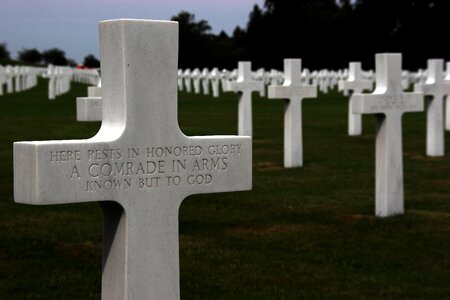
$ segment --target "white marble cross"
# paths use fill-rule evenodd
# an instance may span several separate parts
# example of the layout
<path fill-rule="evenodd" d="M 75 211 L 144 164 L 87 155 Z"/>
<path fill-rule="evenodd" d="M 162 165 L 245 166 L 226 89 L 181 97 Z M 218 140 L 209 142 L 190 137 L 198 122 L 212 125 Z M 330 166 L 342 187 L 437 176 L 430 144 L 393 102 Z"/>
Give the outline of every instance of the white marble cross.
<path fill-rule="evenodd" d="M 406 70 L 402 71 L 402 86 L 403 90 L 405 90 L 409 89 L 410 85 L 411 76 L 410 75 L 409 71 L 404 71 Z"/>
<path fill-rule="evenodd" d="M 445 126 L 446 130 L 450 130 L 450 93 L 447 93 L 445 99 Z M 450 62 L 446 62 L 446 69 L 445 82 L 448 84 L 450 84 Z"/>
<path fill-rule="evenodd" d="M 191 74 L 191 78 L 193 83 L 194 91 L 195 94 L 200 94 L 201 84 L 201 74 L 200 70 L 196 68 L 196 70 L 195 68 Z"/>
<path fill-rule="evenodd" d="M 283 75 L 283 73 L 277 70 L 273 69 L 271 69 L 270 74 L 270 80 L 269 85 L 273 86 L 277 85 L 281 85 L 282 84 L 284 80 Z"/>
<path fill-rule="evenodd" d="M 183 73 L 184 83 L 186 90 L 187 93 L 190 93 L 192 89 L 191 73 L 190 69 L 186 69 Z"/>
<path fill-rule="evenodd" d="M 21 67 L 17 66 L 15 66 L 14 69 L 15 79 L 14 77 L 15 87 L 15 92 L 20 92 L 22 91 L 21 78 L 22 77 L 21 72 Z"/>
<path fill-rule="evenodd" d="M 363 114 L 375 114 L 377 127 L 376 134 L 376 216 L 385 217 L 404 213 L 403 168 L 402 137 L 402 115 L 406 112 L 416 112 L 423 111 L 424 107 L 423 93 L 404 93 L 402 88 L 401 67 L 402 54 L 376 54 L 376 90 L 371 94 L 353 94 L 352 98 L 353 112 Z"/>
<path fill-rule="evenodd" d="M 3 87 L 7 80 L 6 68 L 1 65 L 0 66 L 0 95 L 3 95 Z"/>
<path fill-rule="evenodd" d="M 179 91 L 183 91 L 184 90 L 184 86 L 183 81 L 184 81 L 183 74 L 183 70 L 179 69 L 177 74 L 178 74 L 177 80 L 178 88 Z"/>
<path fill-rule="evenodd" d="M 14 143 L 14 196 L 16 202 L 39 205 L 91 202 L 100 201 L 104 212 L 103 268 L 102 277 L 102 299 L 179 299 L 179 258 L 178 213 L 181 202 L 188 196 L 194 194 L 249 190 L 252 183 L 252 146 L 250 137 L 226 136 L 212 136 L 188 137 L 179 130 L 177 119 L 177 80 L 178 22 L 121 19 L 100 22 L 100 45 L 103 92 L 103 120 L 101 128 L 95 137 L 85 140 L 22 142 Z"/>
<path fill-rule="evenodd" d="M 372 83 L 369 81 L 363 79 L 361 66 L 361 62 L 350 62 L 349 67 L 349 74 L 348 79 L 339 82 L 339 89 L 348 92 L 356 93 L 358 94 L 364 91 L 372 88 Z M 352 110 L 352 104 L 349 99 L 348 118 L 348 135 L 353 136 L 362 135 L 362 114 L 354 114 Z"/>
<path fill-rule="evenodd" d="M 415 85 L 415 91 L 423 93 L 426 96 L 431 96 L 432 98 L 428 101 L 426 106 L 427 114 L 427 134 L 426 155 L 435 157 L 444 156 L 445 152 L 445 140 L 444 117 L 444 99 L 445 95 L 450 93 L 450 83 L 446 83 L 444 80 L 444 60 L 440 59 L 428 59 L 427 80 L 423 83 L 419 83 Z"/>
<path fill-rule="evenodd" d="M 56 88 L 56 69 L 53 65 L 49 64 L 47 68 L 47 72 L 46 74 L 49 80 L 48 81 L 48 96 L 49 100 L 54 100 L 56 96 L 57 93 Z"/>
<path fill-rule="evenodd" d="M 210 72 L 209 77 L 211 81 L 213 97 L 216 98 L 220 97 L 219 96 L 219 87 L 221 76 L 220 72 L 218 68 L 215 68 Z"/>
<path fill-rule="evenodd" d="M 302 100 L 305 98 L 317 98 L 317 87 L 312 85 L 307 85 L 302 82 L 301 73 L 301 59 L 284 59 L 284 65 L 285 79 L 282 86 L 269 86 L 268 94 L 268 98 L 272 99 L 276 99 L 280 98 L 289 100 L 285 102 L 284 123 L 284 165 L 286 168 L 299 167 L 303 165 L 302 121 Z"/>
<path fill-rule="evenodd" d="M 258 91 L 262 96 L 264 93 L 265 86 L 264 82 L 258 81 L 253 80 L 252 75 L 251 66 L 251 62 L 239 62 L 238 67 L 238 77 L 236 81 L 232 81 L 228 82 L 228 86 L 227 90 L 240 93 L 240 96 L 238 106 L 238 135 L 243 136 L 253 136 L 252 117 L 252 93 Z"/>
<path fill-rule="evenodd" d="M 206 68 L 204 68 L 200 76 L 202 84 L 203 92 L 204 95 L 209 95 L 209 84 L 210 86 L 209 70 Z"/>
<path fill-rule="evenodd" d="M 6 66 L 7 82 L 7 87 L 6 91 L 9 95 L 9 93 L 13 93 L 14 91 L 13 79 L 14 77 L 14 69 L 12 66 L 8 65 Z"/>
<path fill-rule="evenodd" d="M 228 70 L 224 69 L 220 72 L 220 73 L 222 89 L 225 92 L 227 92 L 229 88 L 228 84 L 230 80 L 230 72 Z"/>

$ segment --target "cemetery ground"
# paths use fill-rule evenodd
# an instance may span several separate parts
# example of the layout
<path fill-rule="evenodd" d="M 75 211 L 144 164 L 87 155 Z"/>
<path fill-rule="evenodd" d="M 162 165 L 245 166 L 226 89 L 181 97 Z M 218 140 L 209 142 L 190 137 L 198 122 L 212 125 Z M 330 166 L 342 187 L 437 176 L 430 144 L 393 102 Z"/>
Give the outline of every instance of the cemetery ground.
<path fill-rule="evenodd" d="M 283 299 L 306 298 L 450 298 L 450 141 L 446 144 L 447 154 L 444 158 L 425 157 L 425 113 L 410 113 L 403 117 L 403 136 L 405 193 L 405 215 L 383 219 L 374 217 L 375 127 L 373 116 L 363 116 L 364 132 L 361 137 L 348 137 L 347 132 L 347 99 L 335 91 L 315 99 L 306 99 L 303 104 L 304 168 L 283 169 L 283 101 L 253 96 L 254 137 L 253 142 L 253 191 L 190 196 L 184 201 L 180 210 L 180 251 L 181 295 L 182 299 Z M 24 92 L 1 96 L 0 125 L 0 299 L 100 299 L 102 215 L 98 204 L 80 204 L 53 206 L 34 206 L 14 204 L 12 143 L 16 141 L 87 138 L 93 136 L 100 126 L 100 122 L 86 123 L 76 122 L 75 98 L 86 95 L 86 85 L 73 83 L 71 91 L 53 101 L 47 100 L 47 81 L 40 79 L 38 87 Z M 237 134 L 237 94 L 225 93 L 219 99 L 181 92 L 179 96 L 179 125 L 186 135 Z"/>

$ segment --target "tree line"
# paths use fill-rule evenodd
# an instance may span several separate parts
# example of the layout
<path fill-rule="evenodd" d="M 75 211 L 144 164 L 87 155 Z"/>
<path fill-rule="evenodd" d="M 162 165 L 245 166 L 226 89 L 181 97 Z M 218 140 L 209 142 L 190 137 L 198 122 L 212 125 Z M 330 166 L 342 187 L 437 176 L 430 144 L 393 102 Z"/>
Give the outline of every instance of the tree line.
<path fill-rule="evenodd" d="M 361 61 L 365 69 L 374 68 L 374 54 L 382 52 L 400 52 L 404 54 L 403 67 L 409 69 L 425 68 L 427 58 L 437 58 L 450 59 L 450 43 L 445 42 L 450 33 L 450 19 L 447 14 L 450 10 L 450 1 L 446 0 L 297 0 L 293 1 L 281 0 L 265 0 L 263 7 L 255 5 L 249 15 L 249 19 L 245 28 L 237 27 L 230 35 L 223 31 L 214 35 L 208 20 L 196 20 L 194 14 L 183 11 L 171 19 L 179 22 L 180 39 L 179 68 L 214 67 L 231 69 L 236 67 L 238 61 L 247 60 L 252 61 L 254 68 L 264 67 L 282 69 L 283 58 L 302 58 L 305 66 L 311 69 L 335 69 L 347 67 L 349 61 Z M 69 64 L 74 62 L 66 58 L 64 51 L 54 48 L 41 52 L 35 49 L 23 49 L 18 56 L 19 60 L 31 63 Z M 99 64 L 98 59 L 93 55 L 87 55 L 83 63 L 87 66 L 96 68 Z M 0 45 L 0 61 L 7 50 L 5 45 Z"/>
<path fill-rule="evenodd" d="M 266 0 L 262 8 L 256 4 L 250 14 L 246 28 L 237 27 L 230 37 L 224 31 L 217 35 L 211 34 L 211 28 L 206 20 L 195 21 L 194 16 L 185 11 L 172 19 L 180 22 L 180 67 L 214 67 L 235 68 L 237 60 L 248 60 L 253 62 L 254 68 L 264 67 L 282 69 L 283 58 L 302 58 L 305 66 L 311 69 L 335 69 L 347 67 L 349 61 L 362 61 L 364 68 L 374 68 L 374 54 L 384 52 L 403 52 L 403 67 L 410 69 L 425 68 L 427 59 L 434 58 L 450 59 L 450 44 L 445 39 L 450 36 L 450 1 L 446 0 L 297 0 L 293 1 L 281 0 Z"/>
<path fill-rule="evenodd" d="M 64 66 L 76 66 L 77 64 L 74 60 L 66 57 L 66 52 L 58 48 L 53 48 L 46 50 L 42 51 L 42 52 L 35 48 L 24 48 L 17 53 L 17 60 L 22 63 L 33 65 L 46 65 L 50 64 Z M 93 54 L 89 54 L 84 58 L 83 65 L 90 68 L 100 68 L 100 61 Z M 0 62 L 6 62 L 11 61 L 11 56 L 6 44 L 7 43 L 0 43 Z"/>

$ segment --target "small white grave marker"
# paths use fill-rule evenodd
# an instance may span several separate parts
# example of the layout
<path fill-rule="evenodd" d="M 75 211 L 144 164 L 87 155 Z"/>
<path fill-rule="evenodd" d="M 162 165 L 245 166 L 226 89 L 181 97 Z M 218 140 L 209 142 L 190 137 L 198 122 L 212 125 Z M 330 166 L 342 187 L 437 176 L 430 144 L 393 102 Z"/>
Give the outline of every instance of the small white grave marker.
<path fill-rule="evenodd" d="M 284 59 L 284 65 L 285 78 L 283 86 L 269 86 L 268 95 L 270 99 L 278 99 L 276 98 L 288 99 L 285 104 L 284 125 L 284 166 L 287 168 L 303 166 L 302 121 L 302 100 L 305 98 L 313 98 L 317 97 L 317 86 L 307 85 L 302 82 L 301 73 L 301 59 Z"/>
<path fill-rule="evenodd" d="M 448 93 L 446 94 L 445 105 L 445 126 L 446 130 L 450 130 L 450 93 Z M 446 71 L 445 82 L 448 84 L 450 84 L 450 62 L 447 62 L 446 65 Z"/>
<path fill-rule="evenodd" d="M 56 69 L 53 65 L 49 64 L 47 68 L 47 74 L 46 74 L 49 80 L 48 81 L 48 96 L 49 100 L 54 100 L 56 96 Z"/>
<path fill-rule="evenodd" d="M 113 20 L 100 22 L 100 42 L 103 91 L 103 120 L 101 129 L 93 138 L 84 140 L 21 142 L 14 143 L 14 196 L 16 202 L 39 205 L 89 202 L 100 201 L 104 212 L 104 232 L 102 286 L 102 299 L 180 299 L 179 285 L 178 210 L 183 199 L 193 194 L 248 190 L 252 187 L 252 146 L 250 137 L 218 136 L 186 137 L 179 129 L 177 119 L 177 80 L 178 24 L 173 22 L 138 20 Z"/>
<path fill-rule="evenodd" d="M 450 84 L 447 84 L 444 80 L 444 61 L 441 59 L 433 59 L 428 60 L 427 79 L 424 83 L 419 83 L 415 85 L 415 91 L 420 92 L 427 96 L 432 96 L 432 97 L 427 104 L 426 108 L 427 112 L 427 136 L 426 155 L 435 157 L 444 156 L 445 152 L 445 141 L 444 118 L 444 96 L 450 92 Z"/>
<path fill-rule="evenodd" d="M 230 77 L 231 75 L 229 71 L 225 69 L 223 69 L 220 74 L 221 76 L 221 80 L 222 90 L 225 92 L 227 92 L 229 88 L 228 83 L 229 85 Z"/>
<path fill-rule="evenodd" d="M 1 65 L 0 66 L 0 95 L 3 95 L 3 86 L 7 81 L 7 79 L 6 68 Z"/>
<path fill-rule="evenodd" d="M 264 82 L 256 81 L 252 79 L 251 62 L 239 62 L 238 67 L 238 77 L 236 81 L 232 81 L 228 82 L 228 91 L 231 91 L 240 93 L 240 97 L 238 107 L 238 135 L 243 136 L 253 136 L 252 121 L 252 92 L 258 91 L 262 96 L 264 93 L 265 86 Z"/>
<path fill-rule="evenodd" d="M 185 89 L 186 87 L 186 92 L 190 93 L 192 89 L 191 73 L 190 69 L 186 69 L 183 74 Z"/>
<path fill-rule="evenodd" d="M 376 148 L 376 216 L 385 217 L 404 213 L 403 173 L 402 132 L 402 115 L 406 112 L 416 112 L 423 111 L 424 107 L 423 94 L 419 93 L 404 93 L 402 88 L 401 67 L 401 54 L 376 54 L 376 90 L 371 94 L 353 94 L 352 98 L 353 112 L 363 114 L 375 114 L 377 123 Z"/>
<path fill-rule="evenodd" d="M 88 97 L 100 97 L 102 96 L 101 89 L 101 80 L 100 78 L 96 86 L 89 86 L 88 89 Z"/>
<path fill-rule="evenodd" d="M 96 87 L 88 87 L 88 97 L 77 97 L 76 101 L 77 121 L 89 121 L 87 122 L 96 121 L 102 121 L 102 97 L 101 80 L 100 78 Z"/>
<path fill-rule="evenodd" d="M 196 94 L 200 94 L 201 80 L 201 73 L 199 69 L 193 69 L 195 70 L 191 73 L 192 83 L 193 81 L 194 93 Z"/>
<path fill-rule="evenodd" d="M 351 91 L 353 93 L 357 94 L 361 93 L 365 90 L 372 88 L 372 83 L 369 81 L 363 79 L 361 66 L 361 62 L 350 62 L 349 67 L 349 75 L 347 81 L 339 81 L 339 88 L 342 90 L 347 92 Z M 362 114 L 354 114 L 352 110 L 352 104 L 349 100 L 348 119 L 348 135 L 353 136 L 362 135 Z"/>
<path fill-rule="evenodd" d="M 76 117 L 77 121 L 85 121 L 89 122 L 96 121 L 102 121 L 102 97 L 77 97 L 76 102 L 76 107 L 77 115 Z"/>
<path fill-rule="evenodd" d="M 212 85 L 212 89 L 214 99 L 219 97 L 219 87 L 221 76 L 220 71 L 217 69 L 219 68 L 214 68 L 209 75 Z"/>
<path fill-rule="evenodd" d="M 14 69 L 14 73 L 15 79 L 14 77 L 15 87 L 15 91 L 17 92 L 21 92 L 22 90 L 21 77 L 21 70 L 19 66 L 15 66 Z"/>
<path fill-rule="evenodd" d="M 180 68 L 178 71 L 178 76 L 177 80 L 178 88 L 179 91 L 183 91 L 184 87 L 183 80 L 184 79 L 183 76 L 183 72 Z"/>
<path fill-rule="evenodd" d="M 205 95 L 209 95 L 209 84 L 210 86 L 209 70 L 206 68 L 204 68 L 200 76 L 202 82 L 203 94 Z"/>
<path fill-rule="evenodd" d="M 13 93 L 14 91 L 13 79 L 14 77 L 14 69 L 12 66 L 8 65 L 7 67 L 6 65 L 7 83 L 7 93 Z"/>

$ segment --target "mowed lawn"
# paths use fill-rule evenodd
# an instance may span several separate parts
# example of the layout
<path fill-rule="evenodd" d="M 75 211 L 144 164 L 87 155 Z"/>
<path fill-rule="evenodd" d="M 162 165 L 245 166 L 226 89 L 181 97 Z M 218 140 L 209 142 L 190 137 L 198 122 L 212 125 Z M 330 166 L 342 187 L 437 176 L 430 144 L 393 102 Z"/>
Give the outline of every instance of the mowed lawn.
<path fill-rule="evenodd" d="M 406 114 L 403 119 L 405 198 L 406 215 L 384 219 L 374 217 L 375 128 L 373 116 L 364 116 L 364 134 L 359 137 L 347 137 L 347 100 L 340 94 L 332 92 L 317 99 L 307 99 L 303 101 L 304 168 L 283 169 L 283 101 L 254 96 L 253 191 L 191 196 L 184 201 L 179 213 L 180 243 L 181 295 L 183 299 L 283 299 L 316 298 L 346 299 L 359 298 L 411 298 L 434 299 L 450 298 L 450 154 L 443 158 L 429 158 L 425 156 L 425 113 Z M 101 269 L 102 214 L 98 204 L 39 206 L 15 204 L 13 197 L 13 170 L 12 145 L 13 141 L 88 138 L 95 134 L 101 123 L 80 123 L 75 121 L 75 97 L 86 95 L 86 85 L 73 84 L 71 91 L 53 101 L 47 100 L 47 82 L 41 79 L 38 87 L 22 93 L 0 96 L 0 299 L 100 299 Z M 224 94 L 219 99 L 181 92 L 179 98 L 179 124 L 186 135 L 236 134 L 237 130 L 237 94 Z M 447 148 L 450 153 L 450 135 L 446 133 Z"/>

